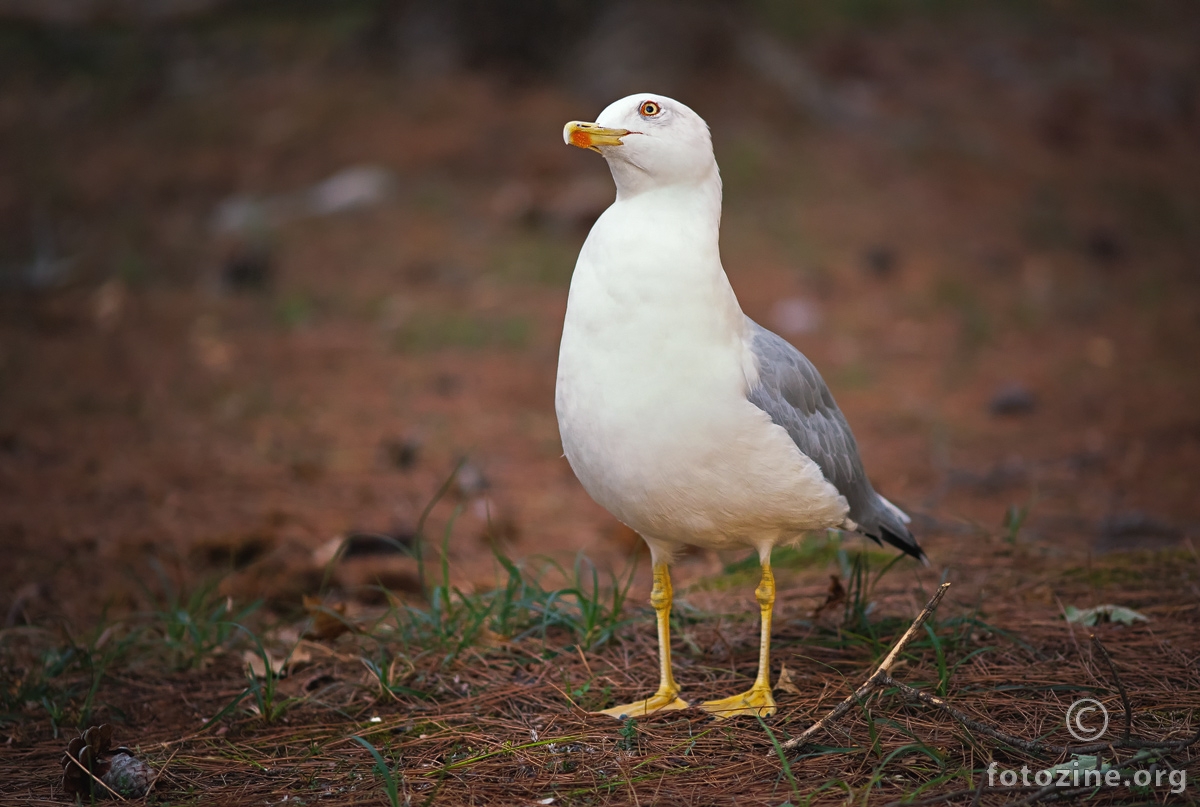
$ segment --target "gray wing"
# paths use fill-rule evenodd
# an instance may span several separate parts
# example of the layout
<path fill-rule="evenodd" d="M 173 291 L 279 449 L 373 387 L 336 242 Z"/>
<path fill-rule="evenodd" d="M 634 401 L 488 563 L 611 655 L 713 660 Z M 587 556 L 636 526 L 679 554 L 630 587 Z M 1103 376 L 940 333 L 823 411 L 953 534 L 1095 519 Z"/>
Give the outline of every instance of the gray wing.
<path fill-rule="evenodd" d="M 877 495 L 865 473 L 852 431 L 815 366 L 793 346 L 781 337 L 746 318 L 750 346 L 758 364 L 759 382 L 749 393 L 749 400 L 769 415 L 773 422 L 785 428 L 800 450 L 817 463 L 826 479 L 848 500 L 850 518 L 858 525 L 861 532 L 877 541 L 887 541 L 915 557 L 923 558 L 923 552 L 899 515 Z"/>

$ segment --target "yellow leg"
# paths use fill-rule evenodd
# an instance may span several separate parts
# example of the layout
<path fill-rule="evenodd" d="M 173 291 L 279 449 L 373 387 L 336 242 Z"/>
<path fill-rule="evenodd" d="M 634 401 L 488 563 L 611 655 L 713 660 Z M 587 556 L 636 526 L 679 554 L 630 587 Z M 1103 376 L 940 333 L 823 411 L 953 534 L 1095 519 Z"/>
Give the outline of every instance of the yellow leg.
<path fill-rule="evenodd" d="M 755 592 L 761 613 L 761 628 L 759 666 L 755 682 L 749 690 L 744 693 L 727 698 L 702 703 L 700 707 L 721 719 L 741 715 L 770 716 L 777 711 L 770 684 L 770 661 L 769 657 L 772 611 L 775 598 L 775 584 L 768 557 L 762 564 L 762 579 Z"/>
<path fill-rule="evenodd" d="M 620 705 L 598 712 L 619 719 L 644 716 L 659 711 L 685 709 L 689 704 L 678 697 L 679 689 L 672 675 L 669 620 L 672 601 L 672 590 L 668 568 L 665 563 L 657 563 L 653 568 L 654 582 L 650 601 L 656 612 L 660 655 L 660 683 L 657 692 L 645 700 Z"/>

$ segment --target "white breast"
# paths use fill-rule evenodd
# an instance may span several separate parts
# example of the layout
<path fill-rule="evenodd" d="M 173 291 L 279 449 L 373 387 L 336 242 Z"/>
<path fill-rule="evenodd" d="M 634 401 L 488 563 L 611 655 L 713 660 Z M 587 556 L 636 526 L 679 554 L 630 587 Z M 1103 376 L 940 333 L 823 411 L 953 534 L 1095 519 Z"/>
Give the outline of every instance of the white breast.
<path fill-rule="evenodd" d="M 719 262 L 715 247 L 655 217 L 658 205 L 633 200 L 612 206 L 596 225 L 582 251 L 572 281 L 560 355 L 555 404 L 565 453 L 580 481 L 597 502 L 652 541 L 721 547 L 736 543 L 760 547 L 792 538 L 802 531 L 841 524 L 847 510 L 845 501 L 783 431 L 745 397 L 756 376 L 754 361 L 742 338 L 743 316 Z"/>

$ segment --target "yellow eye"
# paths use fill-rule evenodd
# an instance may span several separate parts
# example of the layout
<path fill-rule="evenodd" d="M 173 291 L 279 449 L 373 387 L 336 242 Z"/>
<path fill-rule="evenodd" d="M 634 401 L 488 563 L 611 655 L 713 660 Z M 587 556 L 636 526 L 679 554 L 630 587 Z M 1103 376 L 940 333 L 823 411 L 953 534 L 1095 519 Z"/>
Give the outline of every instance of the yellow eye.
<path fill-rule="evenodd" d="M 644 101 L 639 108 L 639 114 L 644 117 L 652 117 L 658 115 L 661 111 L 661 107 L 656 102 L 650 101 Z"/>

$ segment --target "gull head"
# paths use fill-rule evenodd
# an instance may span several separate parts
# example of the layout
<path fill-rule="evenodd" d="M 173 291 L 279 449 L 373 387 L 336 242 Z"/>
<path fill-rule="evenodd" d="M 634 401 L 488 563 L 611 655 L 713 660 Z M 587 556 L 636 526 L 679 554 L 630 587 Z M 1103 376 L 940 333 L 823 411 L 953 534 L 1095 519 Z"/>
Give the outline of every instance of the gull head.
<path fill-rule="evenodd" d="M 662 95 L 641 93 L 628 96 L 609 105 L 594 122 L 571 121 L 564 126 L 564 140 L 567 144 L 599 152 L 607 160 L 621 194 L 676 184 L 702 184 L 719 180 L 708 127 L 704 120 L 686 105 Z"/>

